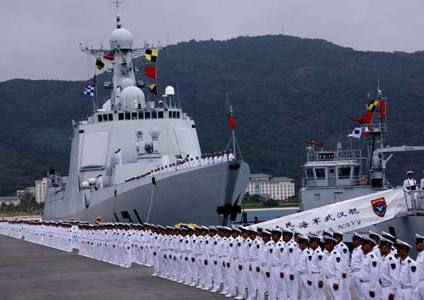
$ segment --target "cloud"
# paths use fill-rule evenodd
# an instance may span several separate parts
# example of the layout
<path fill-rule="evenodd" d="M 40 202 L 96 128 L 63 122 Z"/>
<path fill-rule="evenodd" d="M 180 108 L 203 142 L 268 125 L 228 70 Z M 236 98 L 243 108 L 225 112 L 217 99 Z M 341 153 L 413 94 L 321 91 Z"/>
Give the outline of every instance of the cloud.
<path fill-rule="evenodd" d="M 361 50 L 384 51 L 415 51 L 424 49 L 424 19 L 421 15 L 424 10 L 424 1 L 420 0 L 399 1 L 395 0 L 215 0 L 157 0 L 153 2 L 126 0 L 121 8 L 122 22 L 133 34 L 138 45 L 142 45 L 143 41 L 165 41 L 167 36 L 171 43 L 193 39 L 226 39 L 242 35 L 280 34 L 283 27 L 286 34 L 305 37 L 326 39 L 335 43 Z M 115 9 L 109 0 L 60 0 L 15 0 L 3 3 L 0 13 L 0 80 L 15 78 L 40 78 L 77 80 L 90 77 L 92 68 L 86 56 L 80 52 L 78 48 L 80 43 L 107 46 L 109 34 L 114 28 Z"/>

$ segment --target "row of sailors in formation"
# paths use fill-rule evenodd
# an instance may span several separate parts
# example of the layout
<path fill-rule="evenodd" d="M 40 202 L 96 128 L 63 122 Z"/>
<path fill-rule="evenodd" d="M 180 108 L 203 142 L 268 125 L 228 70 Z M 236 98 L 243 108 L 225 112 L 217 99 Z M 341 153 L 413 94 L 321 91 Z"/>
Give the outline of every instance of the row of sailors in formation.
<path fill-rule="evenodd" d="M 193 168 L 217 164 L 229 161 L 232 161 L 236 158 L 232 152 L 228 153 L 223 153 L 215 153 L 212 155 L 206 155 L 191 157 L 189 155 L 184 159 L 171 164 L 159 167 L 144 174 L 140 176 L 131 178 L 125 181 L 127 182 L 149 176 L 154 176 L 187 169 L 189 168 Z"/>
<path fill-rule="evenodd" d="M 142 175 L 125 180 L 127 182 L 139 179 L 144 177 L 153 176 L 179 171 L 185 169 L 217 164 L 228 161 L 232 161 L 236 158 L 232 152 L 228 153 L 215 153 L 212 155 L 203 155 L 200 157 L 196 156 L 195 158 L 188 156 L 183 160 L 174 163 L 157 168 L 146 173 Z M 91 189 L 98 190 L 104 188 L 104 182 L 103 175 L 99 174 L 96 178 L 91 178 L 85 181 L 83 181 L 81 187 L 85 189 Z M 115 159 L 122 164 L 122 160 L 121 149 L 118 149 L 115 153 L 120 155 Z"/>
<path fill-rule="evenodd" d="M 380 234 L 370 231 L 367 236 L 354 233 L 352 241 L 352 253 L 343 241 L 343 234 L 336 232 L 324 232 L 322 236 L 310 235 L 306 236 L 284 229 L 263 230 L 244 227 L 233 228 L 225 227 L 194 227 L 183 225 L 179 228 L 157 226 L 149 224 L 101 224 L 36 222 L 15 221 L 17 222 L 0 222 L 0 234 L 6 235 L 71 252 L 75 248 L 81 255 L 129 268 L 134 263 L 155 268 L 153 275 L 238 299 L 272 299 L 350 299 L 353 293 L 359 299 L 424 299 L 424 237 L 416 234 L 416 249 L 419 253 L 416 262 L 408 255 L 412 245 L 394 238 L 391 234 L 384 232 Z"/>

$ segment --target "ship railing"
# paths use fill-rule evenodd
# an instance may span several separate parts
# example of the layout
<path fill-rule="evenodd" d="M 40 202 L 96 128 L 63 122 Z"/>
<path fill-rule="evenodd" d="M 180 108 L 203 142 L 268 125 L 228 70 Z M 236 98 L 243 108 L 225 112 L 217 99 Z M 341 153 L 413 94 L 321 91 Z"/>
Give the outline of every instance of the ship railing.
<path fill-rule="evenodd" d="M 307 160 L 310 161 L 315 161 L 336 160 L 352 160 L 365 159 L 365 158 L 362 154 L 362 150 L 357 150 L 349 149 L 351 150 L 347 150 L 325 151 L 311 151 L 307 153 Z"/>
<path fill-rule="evenodd" d="M 330 178 L 328 177 L 321 179 L 310 178 L 304 177 L 303 180 L 303 187 L 311 187 L 334 186 L 368 186 L 370 182 L 369 177 L 368 175 L 357 175 L 359 176 L 347 177 L 338 177 L 340 178 L 334 177 Z"/>
<path fill-rule="evenodd" d="M 409 190 L 405 188 L 404 190 L 406 205 L 409 213 L 416 215 L 424 215 L 424 190 Z"/>
<path fill-rule="evenodd" d="M 147 177 L 154 177 L 158 175 L 161 175 L 180 172 L 184 170 L 191 169 L 199 168 L 205 166 L 211 165 L 215 165 L 235 160 L 235 157 L 231 154 L 224 153 L 224 154 L 212 156 L 206 156 L 202 158 L 193 159 L 187 160 L 177 163 L 155 169 L 138 176 L 127 179 L 125 182 L 129 182 L 135 180 Z"/>

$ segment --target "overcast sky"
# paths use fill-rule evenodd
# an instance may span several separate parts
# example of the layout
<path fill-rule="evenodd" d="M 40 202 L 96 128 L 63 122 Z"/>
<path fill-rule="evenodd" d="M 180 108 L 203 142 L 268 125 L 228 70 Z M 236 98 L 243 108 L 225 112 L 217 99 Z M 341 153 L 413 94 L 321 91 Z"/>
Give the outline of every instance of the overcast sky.
<path fill-rule="evenodd" d="M 153 1 L 125 0 L 121 10 L 122 24 L 132 32 L 137 43 L 141 46 L 144 40 L 157 40 L 166 41 L 168 35 L 170 43 L 193 39 L 226 39 L 242 35 L 280 34 L 283 26 L 285 34 L 303 37 L 320 38 L 359 50 L 404 51 L 410 52 L 424 49 L 424 0 L 214 0 L 157 0 Z M 15 78 L 83 79 L 90 76 L 89 59 L 78 50 L 80 42 L 96 46 L 102 44 L 107 47 L 110 33 L 114 28 L 115 7 L 107 0 L 2 0 L 0 12 L 0 81 Z"/>

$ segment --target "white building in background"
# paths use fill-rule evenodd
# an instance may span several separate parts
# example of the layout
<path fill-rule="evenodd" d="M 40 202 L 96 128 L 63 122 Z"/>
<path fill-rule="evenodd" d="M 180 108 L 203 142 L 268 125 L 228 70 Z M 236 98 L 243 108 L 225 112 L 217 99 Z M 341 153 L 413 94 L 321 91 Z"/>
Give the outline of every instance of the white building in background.
<path fill-rule="evenodd" d="M 46 191 L 48 178 L 43 178 L 43 179 L 35 181 L 35 194 L 36 202 L 39 203 L 44 203 L 46 196 Z"/>
<path fill-rule="evenodd" d="M 293 179 L 286 177 L 273 177 L 267 174 L 251 174 L 249 182 L 246 191 L 249 195 L 258 195 L 276 200 L 286 200 L 291 197 L 295 196 L 295 184 Z"/>

